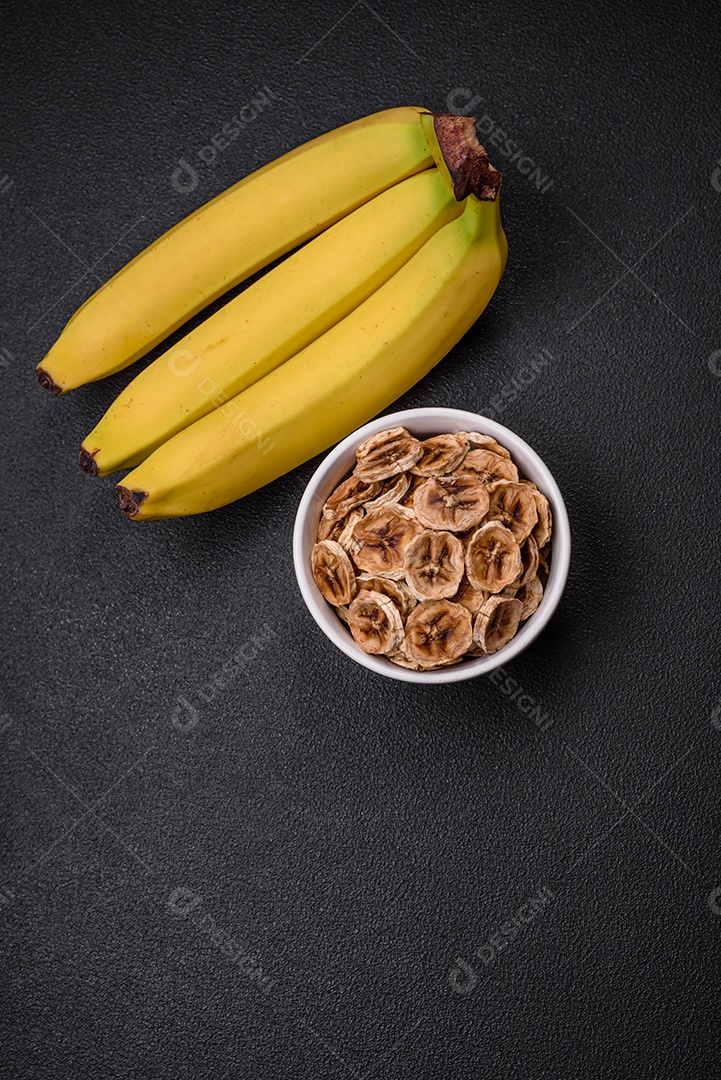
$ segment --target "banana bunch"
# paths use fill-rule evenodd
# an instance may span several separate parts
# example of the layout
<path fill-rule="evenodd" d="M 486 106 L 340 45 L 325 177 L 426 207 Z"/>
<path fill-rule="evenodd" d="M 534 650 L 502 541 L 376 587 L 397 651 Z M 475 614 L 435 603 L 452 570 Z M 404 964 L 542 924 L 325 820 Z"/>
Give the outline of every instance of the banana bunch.
<path fill-rule="evenodd" d="M 37 369 L 41 385 L 56 395 L 128 367 L 217 297 L 285 254 L 289 256 L 149 364 L 125 389 L 79 448 L 79 465 L 92 476 L 132 468 L 118 488 L 122 511 L 133 519 L 174 517 L 208 511 L 242 497 L 319 453 L 382 410 L 426 374 L 457 342 L 487 305 L 503 273 L 508 251 L 499 210 L 500 176 L 477 141 L 473 119 L 407 107 L 380 112 L 310 141 L 236 184 L 170 230 L 122 269 L 77 311 Z"/>

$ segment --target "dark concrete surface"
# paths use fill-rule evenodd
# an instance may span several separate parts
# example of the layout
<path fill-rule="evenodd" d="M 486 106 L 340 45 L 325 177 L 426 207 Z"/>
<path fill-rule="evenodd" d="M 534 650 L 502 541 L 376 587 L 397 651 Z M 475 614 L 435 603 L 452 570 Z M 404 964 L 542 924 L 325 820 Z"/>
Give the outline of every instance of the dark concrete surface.
<path fill-rule="evenodd" d="M 0 366 L 3 454 L 2 924 L 2 1076 L 17 1078 L 421 1078 L 712 1077 L 719 1070 L 718 973 L 721 939 L 719 618 L 719 410 L 721 406 L 721 124 L 717 6 L 709 4 L 359 3 L 352 6 L 191 4 L 15 5 L 4 16 L 0 150 L 1 317 Z M 503 214 L 511 251 L 506 276 L 483 319 L 445 361 L 400 403 L 471 408 L 511 426 L 546 458 L 568 502 L 575 551 L 567 591 L 551 628 L 508 669 L 513 685 L 483 680 L 429 691 L 379 679 L 349 663 L 315 628 L 296 589 L 290 553 L 294 514 L 313 462 L 236 505 L 202 518 L 141 526 L 121 518 L 111 480 L 90 480 L 77 468 L 75 448 L 131 374 L 127 372 L 57 400 L 37 388 L 33 368 L 92 289 L 174 222 L 246 173 L 308 138 L 361 115 L 401 102 L 475 112 L 493 163 L 504 172 Z M 203 147 L 265 87 L 271 103 L 209 164 Z M 519 707 L 516 685 L 541 706 L 550 723 L 537 729 Z M 198 182 L 183 193 L 171 182 L 182 158 L 194 168 Z"/>

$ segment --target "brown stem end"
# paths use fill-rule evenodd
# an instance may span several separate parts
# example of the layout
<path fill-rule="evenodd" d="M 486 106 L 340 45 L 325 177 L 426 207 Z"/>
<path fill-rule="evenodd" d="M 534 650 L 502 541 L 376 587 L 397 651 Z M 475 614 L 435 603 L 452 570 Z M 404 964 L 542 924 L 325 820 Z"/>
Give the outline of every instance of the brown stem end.
<path fill-rule="evenodd" d="M 81 469 L 87 474 L 94 477 L 98 476 L 98 467 L 94 455 L 88 451 L 81 445 L 78 452 L 78 461 Z"/>
<path fill-rule="evenodd" d="M 38 379 L 40 386 L 47 390 L 54 396 L 60 396 L 63 392 L 63 388 L 56 384 L 50 375 L 41 366 L 36 369 Z"/>
<path fill-rule="evenodd" d="M 141 505 L 149 497 L 147 492 L 128 489 L 118 484 L 117 487 L 121 511 L 129 518 L 134 518 L 138 515 Z"/>
<path fill-rule="evenodd" d="M 456 200 L 460 202 L 471 194 L 484 201 L 496 201 L 501 184 L 502 174 L 491 165 L 485 148 L 479 143 L 475 127 L 476 118 L 445 113 L 433 113 L 434 130 L 440 150 L 449 171 Z"/>

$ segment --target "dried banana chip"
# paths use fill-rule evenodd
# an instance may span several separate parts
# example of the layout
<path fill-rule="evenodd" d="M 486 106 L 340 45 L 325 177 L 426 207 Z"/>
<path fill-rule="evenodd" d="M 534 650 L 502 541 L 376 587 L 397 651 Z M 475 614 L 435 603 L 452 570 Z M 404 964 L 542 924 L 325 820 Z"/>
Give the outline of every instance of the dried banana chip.
<path fill-rule="evenodd" d="M 460 662 L 466 654 L 454 660 L 436 664 L 423 665 L 419 664 L 412 659 L 409 654 L 406 647 L 405 641 L 397 652 L 391 654 L 387 654 L 387 659 L 400 666 L 417 671 L 430 671 L 445 667 L 452 666 Z"/>
<path fill-rule="evenodd" d="M 415 492 L 425 482 L 425 478 L 411 474 L 404 474 L 410 476 L 410 483 L 406 493 L 399 501 L 403 506 L 408 508 L 413 512 Z"/>
<path fill-rule="evenodd" d="M 522 571 L 519 577 L 514 583 L 518 588 L 523 586 L 536 576 L 539 564 L 539 550 L 533 535 L 533 533 L 531 533 L 521 548 L 522 566 Z"/>
<path fill-rule="evenodd" d="M 395 502 L 401 502 L 406 493 L 411 485 L 411 475 L 407 472 L 403 472 L 396 478 L 392 478 L 381 483 L 381 491 L 377 496 L 364 504 L 366 512 L 384 505 Z"/>
<path fill-rule="evenodd" d="M 449 598 L 458 590 L 464 571 L 464 558 L 463 547 L 459 539 L 449 532 L 433 530 L 425 530 L 412 540 L 406 549 L 404 557 L 404 566 L 406 581 L 411 592 L 420 600 Z"/>
<path fill-rule="evenodd" d="M 530 534 L 538 519 L 535 493 L 530 487 L 522 483 L 498 481 L 489 487 L 490 504 L 488 514 L 488 520 L 499 521 L 512 531 L 518 543 L 522 544 Z"/>
<path fill-rule="evenodd" d="M 502 456 L 489 449 L 474 449 L 467 454 L 463 461 L 462 472 L 470 472 L 478 476 L 486 487 L 499 480 L 518 481 L 518 472 L 516 467 L 510 459 Z"/>
<path fill-rule="evenodd" d="M 405 645 L 409 656 L 424 668 L 434 665 L 445 665 L 458 659 L 466 652 L 472 641 L 472 619 L 466 608 L 447 599 L 423 601 L 411 612 L 406 623 Z"/>
<path fill-rule="evenodd" d="M 514 583 L 522 570 L 521 550 L 511 531 L 498 521 L 490 521 L 478 529 L 474 534 L 468 546 L 465 557 L 467 575 L 472 586 L 495 594 Z"/>
<path fill-rule="evenodd" d="M 315 544 L 311 553 L 311 567 L 314 580 L 325 599 L 334 606 L 346 605 L 350 603 L 356 593 L 356 581 L 354 568 L 345 550 L 336 541 L 326 540 Z"/>
<path fill-rule="evenodd" d="M 335 607 L 335 612 L 338 617 L 347 625 L 349 624 L 348 605 L 340 605 Z"/>
<path fill-rule="evenodd" d="M 545 589 L 550 572 L 548 560 L 550 557 L 550 544 L 545 544 L 539 551 L 539 563 L 537 575 Z"/>
<path fill-rule="evenodd" d="M 522 605 L 521 600 L 499 596 L 492 596 L 481 609 L 474 623 L 473 634 L 474 643 L 482 649 L 487 654 L 495 653 L 515 635 L 520 619 Z"/>
<path fill-rule="evenodd" d="M 352 475 L 336 488 L 323 506 L 323 517 L 334 519 L 343 518 L 352 510 L 360 506 L 380 493 L 382 484 L 376 482 L 370 483 L 361 480 L 356 476 Z"/>
<path fill-rule="evenodd" d="M 351 554 L 357 567 L 371 574 L 400 578 L 404 576 L 403 559 L 406 547 L 422 529 L 408 509 L 396 504 L 389 504 L 369 512 L 354 528 L 351 543 Z"/>
<path fill-rule="evenodd" d="M 357 576 L 357 586 L 359 590 L 364 590 L 378 592 L 389 597 L 397 606 L 403 620 L 417 604 L 417 600 L 403 580 L 396 580 L 385 577 L 363 573 Z"/>
<path fill-rule="evenodd" d="M 422 666 L 411 659 L 405 648 L 405 641 L 399 650 L 393 653 L 387 654 L 387 659 L 402 667 L 418 671 L 423 670 Z"/>
<path fill-rule="evenodd" d="M 364 481 L 376 481 L 383 480 L 409 469 L 418 461 L 423 452 L 421 444 L 403 426 L 376 433 L 361 443 L 356 452 L 357 462 L 354 472 L 356 477 Z"/>
<path fill-rule="evenodd" d="M 412 474 L 424 477 L 430 477 L 446 474 L 458 468 L 463 460 L 469 448 L 468 440 L 462 435 L 447 434 L 432 437 L 425 440 L 421 443 L 422 449 L 422 456 L 411 469 Z"/>
<path fill-rule="evenodd" d="M 469 658 L 478 658 L 486 655 L 485 651 L 478 645 L 474 643 L 470 647 L 465 655 Z"/>
<path fill-rule="evenodd" d="M 352 546 L 353 531 L 355 527 L 364 517 L 364 510 L 359 508 L 351 511 L 345 519 L 341 519 L 343 525 L 342 530 L 337 537 L 337 541 L 346 552 L 350 552 L 351 544 Z"/>
<path fill-rule="evenodd" d="M 543 586 L 538 577 L 534 577 L 518 591 L 517 598 L 522 604 L 522 608 L 520 620 L 523 621 L 530 617 L 537 609 L 543 597 Z"/>
<path fill-rule="evenodd" d="M 414 507 L 416 515 L 421 524 L 427 528 L 456 532 L 465 532 L 481 522 L 487 513 L 489 504 L 489 496 L 482 482 L 472 474 L 460 474 L 451 476 L 435 477 L 426 480 L 416 491 L 414 497 Z"/>
<path fill-rule="evenodd" d="M 460 604 L 466 608 L 472 616 L 477 615 L 484 603 L 492 594 L 485 590 L 475 588 L 468 579 L 467 574 L 464 574 L 457 592 L 451 599 L 456 603 Z"/>
<path fill-rule="evenodd" d="M 336 519 L 329 517 L 321 516 L 318 527 L 317 537 L 317 541 L 321 541 L 330 540 L 337 541 L 344 528 L 345 522 L 344 518 Z"/>
<path fill-rule="evenodd" d="M 459 432 L 458 434 L 464 436 L 468 441 L 472 449 L 487 449 L 505 458 L 511 459 L 510 452 L 493 438 L 489 436 L 476 432 Z"/>
<path fill-rule="evenodd" d="M 540 491 L 536 490 L 535 495 L 537 514 L 537 522 L 533 529 L 532 534 L 539 548 L 543 547 L 551 538 L 552 526 L 552 516 L 550 506 L 548 500 Z"/>
<path fill-rule="evenodd" d="M 348 621 L 353 638 L 364 651 L 370 654 L 381 654 L 392 653 L 398 650 L 403 641 L 404 631 L 399 610 L 389 597 L 378 592 L 366 590 L 361 590 L 348 608 Z"/>

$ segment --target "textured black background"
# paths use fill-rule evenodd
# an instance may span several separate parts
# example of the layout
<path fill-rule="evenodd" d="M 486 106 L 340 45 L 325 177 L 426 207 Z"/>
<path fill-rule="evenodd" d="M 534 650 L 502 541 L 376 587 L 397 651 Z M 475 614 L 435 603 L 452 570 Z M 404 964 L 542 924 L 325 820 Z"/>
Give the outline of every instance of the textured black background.
<path fill-rule="evenodd" d="M 4 941 L 2 1074 L 14 1077 L 519 1077 L 712 1077 L 718 1070 L 718 972 L 721 919 L 718 792 L 721 722 L 718 670 L 721 143 L 717 6 L 666 4 L 401 4 L 361 1 L 353 5 L 146 4 L 17 4 L 6 18 L 2 46 L 0 399 L 4 440 L 3 856 L 0 904 Z M 429 691 L 375 678 L 334 651 L 306 614 L 291 569 L 293 513 L 314 462 L 231 508 L 198 519 L 139 526 L 119 515 L 111 481 L 88 480 L 75 465 L 75 450 L 129 373 L 55 400 L 36 387 L 33 369 L 81 300 L 154 237 L 239 177 L 321 131 L 391 104 L 461 105 L 470 98 L 553 182 L 542 191 L 498 148 L 490 157 L 504 172 L 503 214 L 511 248 L 507 274 L 480 325 L 401 403 L 485 410 L 537 356 L 548 361 L 530 386 L 494 415 L 528 440 L 549 463 L 567 500 L 575 542 L 569 586 L 553 624 L 510 673 L 550 717 L 541 731 L 488 679 Z M 278 97 L 210 166 L 197 153 L 265 85 Z M 267 995 L 207 932 L 208 916 L 274 981 Z M 263 626 L 267 643 L 233 676 L 216 676 Z M 554 896 L 521 931 L 505 925 L 545 888 Z M 169 180 L 181 157 L 197 168 L 198 187 L 180 195 Z M 183 916 L 168 900 L 193 895 L 196 905 Z M 474 977 L 453 975 L 459 958 L 473 967 Z"/>

